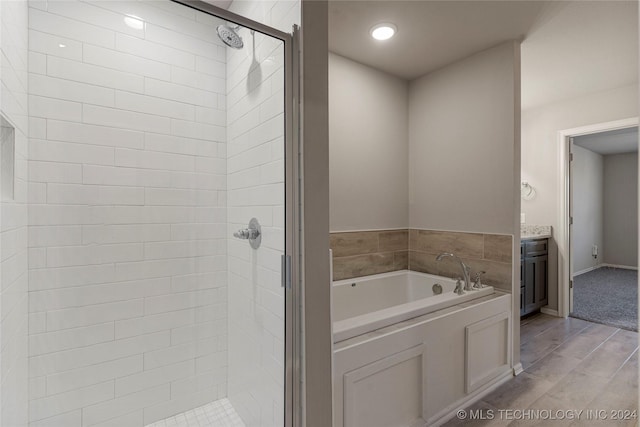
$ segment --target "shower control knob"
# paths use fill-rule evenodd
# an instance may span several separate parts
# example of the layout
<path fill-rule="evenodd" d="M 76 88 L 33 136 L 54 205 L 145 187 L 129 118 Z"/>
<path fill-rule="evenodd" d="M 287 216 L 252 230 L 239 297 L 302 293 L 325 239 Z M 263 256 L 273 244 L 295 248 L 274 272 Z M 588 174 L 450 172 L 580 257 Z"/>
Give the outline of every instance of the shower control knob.
<path fill-rule="evenodd" d="M 247 240 L 251 240 L 256 238 L 260 233 L 255 229 L 241 229 L 234 233 L 234 237 L 241 239 Z"/>
<path fill-rule="evenodd" d="M 256 218 L 252 218 L 249 224 L 248 228 L 239 230 L 233 234 L 236 238 L 244 240 L 249 240 L 250 245 L 253 249 L 257 249 L 260 247 L 262 235 L 261 230 L 261 226 Z"/>

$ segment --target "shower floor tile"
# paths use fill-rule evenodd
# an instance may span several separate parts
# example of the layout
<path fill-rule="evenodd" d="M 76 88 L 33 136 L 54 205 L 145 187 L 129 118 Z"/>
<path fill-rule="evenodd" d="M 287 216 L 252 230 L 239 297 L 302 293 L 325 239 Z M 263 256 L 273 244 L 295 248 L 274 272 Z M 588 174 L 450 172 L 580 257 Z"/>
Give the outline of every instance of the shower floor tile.
<path fill-rule="evenodd" d="M 245 425 L 237 413 L 228 399 L 224 398 L 174 416 L 148 425 L 145 427 L 245 427 Z"/>

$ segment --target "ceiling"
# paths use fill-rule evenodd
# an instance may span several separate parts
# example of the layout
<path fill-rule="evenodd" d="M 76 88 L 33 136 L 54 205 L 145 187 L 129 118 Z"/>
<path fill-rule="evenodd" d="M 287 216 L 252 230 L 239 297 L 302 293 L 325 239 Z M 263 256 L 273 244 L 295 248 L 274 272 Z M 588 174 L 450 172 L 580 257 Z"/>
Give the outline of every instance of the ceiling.
<path fill-rule="evenodd" d="M 574 138 L 574 144 L 602 155 L 629 153 L 638 151 L 638 127 L 633 127 L 629 128 L 585 135 Z"/>
<path fill-rule="evenodd" d="M 329 49 L 333 52 L 407 80 L 414 79 L 474 53 L 512 39 L 522 39 L 522 108 L 526 109 L 596 91 L 637 83 L 638 44 L 637 3 L 633 1 L 484 1 L 480 0 L 466 1 L 405 1 L 329 0 Z M 385 42 L 374 41 L 369 35 L 370 28 L 380 22 L 391 22 L 399 28 L 396 36 Z"/>
<path fill-rule="evenodd" d="M 601 1 L 554 2 L 545 10 L 527 36 L 522 45 L 522 108 L 526 109 L 566 99 L 576 98 L 582 95 L 637 83 L 638 79 L 638 2 Z"/>
<path fill-rule="evenodd" d="M 330 0 L 329 5 L 329 49 L 333 52 L 405 79 L 414 79 L 452 62 L 505 41 L 523 36 L 533 24 L 545 3 L 536 1 L 364 1 Z M 392 39 L 382 42 L 372 39 L 369 34 L 372 26 L 384 22 L 391 22 L 397 26 L 398 32 Z"/>

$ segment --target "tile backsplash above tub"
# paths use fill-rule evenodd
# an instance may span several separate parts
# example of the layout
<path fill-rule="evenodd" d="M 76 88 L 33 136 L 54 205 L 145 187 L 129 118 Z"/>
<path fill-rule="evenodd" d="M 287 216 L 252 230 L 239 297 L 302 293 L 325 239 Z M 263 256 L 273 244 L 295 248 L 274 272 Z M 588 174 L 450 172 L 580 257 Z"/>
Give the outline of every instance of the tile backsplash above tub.
<path fill-rule="evenodd" d="M 390 230 L 355 232 L 347 232 L 331 233 L 330 240 L 330 246 L 333 251 L 333 280 L 339 280 L 394 271 L 408 269 L 408 250 L 409 230 L 403 230 Z"/>
<path fill-rule="evenodd" d="M 472 269 L 472 275 L 479 271 L 485 271 L 483 278 L 483 283 L 505 290 L 511 290 L 512 270 L 512 235 L 505 235 L 441 231 L 411 229 L 409 241 L 409 269 L 426 273 L 456 278 L 462 275 L 459 265 L 451 257 L 438 262 L 434 259 L 440 252 L 449 252 L 457 255 Z"/>
<path fill-rule="evenodd" d="M 389 230 L 332 233 L 330 242 L 333 253 L 333 280 L 339 280 L 406 269 L 451 277 L 461 276 L 460 267 L 451 259 L 445 259 L 439 263 L 434 260 L 440 252 L 451 252 L 461 257 L 465 263 L 471 267 L 473 273 L 485 270 L 484 283 L 506 290 L 511 289 L 512 267 L 512 236 L 504 235 L 409 229 Z"/>

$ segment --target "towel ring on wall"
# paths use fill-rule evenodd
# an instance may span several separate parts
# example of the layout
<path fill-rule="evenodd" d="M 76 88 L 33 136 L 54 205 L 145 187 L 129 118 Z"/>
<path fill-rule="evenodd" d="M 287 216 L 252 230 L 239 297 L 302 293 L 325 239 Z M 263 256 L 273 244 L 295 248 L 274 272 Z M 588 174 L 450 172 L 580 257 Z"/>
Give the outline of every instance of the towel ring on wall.
<path fill-rule="evenodd" d="M 521 198 L 524 200 L 531 200 L 535 197 L 536 193 L 535 189 L 527 182 L 522 181 L 521 186 Z"/>

